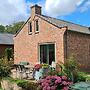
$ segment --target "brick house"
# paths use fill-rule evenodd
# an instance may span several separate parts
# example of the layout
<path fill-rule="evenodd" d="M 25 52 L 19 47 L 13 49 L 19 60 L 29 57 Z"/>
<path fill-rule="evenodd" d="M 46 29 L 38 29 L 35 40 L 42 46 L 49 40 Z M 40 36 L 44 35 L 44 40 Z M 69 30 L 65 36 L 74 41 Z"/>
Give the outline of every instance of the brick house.
<path fill-rule="evenodd" d="M 90 29 L 87 27 L 76 24 L 62 20 L 61 20 L 54 18 L 43 15 L 42 14 L 41 7 L 37 5 L 35 5 L 31 7 L 31 15 L 26 22 L 21 28 L 18 33 L 17 32 L 14 38 L 14 59 L 16 64 L 20 62 L 26 61 L 31 63 L 34 64 L 38 62 L 51 64 L 53 60 L 54 61 L 57 63 L 60 62 L 64 62 L 68 58 L 73 55 L 77 61 L 81 64 L 81 70 L 85 71 L 89 71 L 90 65 Z"/>
<path fill-rule="evenodd" d="M 6 48 L 10 48 L 14 49 L 14 45 L 13 36 L 12 34 L 4 34 L 0 33 L 0 56 L 1 58 L 4 54 Z"/>

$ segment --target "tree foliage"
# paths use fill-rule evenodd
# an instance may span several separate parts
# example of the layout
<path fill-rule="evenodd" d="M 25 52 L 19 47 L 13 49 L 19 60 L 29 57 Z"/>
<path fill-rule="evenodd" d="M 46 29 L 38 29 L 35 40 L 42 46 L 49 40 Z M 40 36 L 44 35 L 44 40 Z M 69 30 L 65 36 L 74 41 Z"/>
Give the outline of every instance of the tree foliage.
<path fill-rule="evenodd" d="M 0 32 L 3 33 L 5 32 L 5 26 L 1 25 L 0 26 Z"/>
<path fill-rule="evenodd" d="M 11 24 L 13 25 L 9 25 L 3 26 L 5 25 L 0 25 L 0 33 L 10 33 L 15 34 L 19 29 L 20 31 L 20 27 L 24 24 L 24 21 L 20 21 L 22 22 L 18 22 Z"/>

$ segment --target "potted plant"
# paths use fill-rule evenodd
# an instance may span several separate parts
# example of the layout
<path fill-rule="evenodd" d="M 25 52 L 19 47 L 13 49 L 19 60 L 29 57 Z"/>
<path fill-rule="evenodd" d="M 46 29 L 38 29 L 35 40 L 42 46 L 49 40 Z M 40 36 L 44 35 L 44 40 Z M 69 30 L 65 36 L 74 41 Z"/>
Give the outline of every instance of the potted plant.
<path fill-rule="evenodd" d="M 34 67 L 34 73 L 35 71 L 34 76 L 35 80 L 39 80 L 42 76 L 42 65 L 40 64 L 36 64 Z"/>

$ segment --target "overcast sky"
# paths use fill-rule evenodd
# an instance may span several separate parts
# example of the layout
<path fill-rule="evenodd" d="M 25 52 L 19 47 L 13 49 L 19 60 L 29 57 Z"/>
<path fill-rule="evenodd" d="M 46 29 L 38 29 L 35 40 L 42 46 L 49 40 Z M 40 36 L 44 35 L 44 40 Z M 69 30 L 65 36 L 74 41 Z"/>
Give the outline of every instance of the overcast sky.
<path fill-rule="evenodd" d="M 30 6 L 36 4 L 38 4 L 42 6 L 42 10 L 43 14 L 57 18 L 65 20 L 76 23 L 86 26 L 90 26 L 90 0 L 0 0 L 0 24 L 4 24 L 5 25 L 13 23 L 19 21 L 23 21 L 23 20 L 25 21 L 30 15 Z"/>

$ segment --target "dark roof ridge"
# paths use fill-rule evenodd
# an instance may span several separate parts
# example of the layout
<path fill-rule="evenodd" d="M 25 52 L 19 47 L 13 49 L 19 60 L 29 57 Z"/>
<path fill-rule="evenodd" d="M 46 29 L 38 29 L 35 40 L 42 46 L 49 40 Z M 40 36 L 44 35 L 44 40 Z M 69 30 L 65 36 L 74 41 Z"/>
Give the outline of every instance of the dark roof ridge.
<path fill-rule="evenodd" d="M 14 37 L 16 37 L 20 31 L 21 31 L 24 26 L 29 20 L 31 17 L 29 17 L 26 21 L 20 28 L 16 33 L 15 35 L 14 33 Z"/>
<path fill-rule="evenodd" d="M 59 19 L 57 18 L 44 15 L 40 15 L 48 18 L 50 18 L 62 21 L 69 23 L 76 25 L 87 28 L 89 28 L 89 26 L 85 26 L 75 23 L 65 20 Z"/>
<path fill-rule="evenodd" d="M 47 16 L 43 15 L 36 15 L 39 17 L 43 19 L 51 24 L 52 24 L 57 27 L 61 28 L 62 27 L 68 27 L 68 30 L 73 31 L 74 31 L 86 34 L 90 34 L 90 32 L 88 28 L 89 27 L 82 26 L 77 24 L 71 23 L 70 22 L 58 19 Z"/>
<path fill-rule="evenodd" d="M 39 15 L 37 14 L 35 15 L 43 19 L 53 25 L 57 27 L 58 28 L 66 28 L 68 26 L 59 26 L 45 19 L 41 17 L 43 15 Z"/>
<path fill-rule="evenodd" d="M 66 21 L 56 18 L 44 15 L 40 15 L 36 14 L 35 16 L 38 16 L 51 24 L 52 24 L 57 27 L 59 28 L 68 27 L 68 25 L 59 26 L 56 24 L 52 22 L 45 19 L 46 18 L 49 19 L 47 18 L 52 19 L 53 19 L 64 22 L 70 24 L 78 26 L 82 28 L 86 28 L 86 32 L 85 30 L 83 31 L 84 30 L 80 31 L 76 30 L 77 29 L 74 30 L 69 28 L 70 30 L 83 33 L 90 34 L 90 32 L 88 28 L 90 27 L 88 27 L 77 24 L 67 21 Z M 21 31 L 24 26 L 29 20 L 31 17 L 29 17 L 26 21 L 21 27 L 18 32 L 14 35 L 16 37 L 19 32 Z M 44 16 L 45 18 L 43 18 Z"/>

